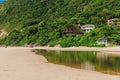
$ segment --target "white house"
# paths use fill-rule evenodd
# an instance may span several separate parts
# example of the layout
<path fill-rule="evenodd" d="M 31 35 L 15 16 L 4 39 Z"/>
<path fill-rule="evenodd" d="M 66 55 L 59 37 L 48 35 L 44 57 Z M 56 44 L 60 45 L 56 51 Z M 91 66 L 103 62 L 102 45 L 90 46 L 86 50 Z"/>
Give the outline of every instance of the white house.
<path fill-rule="evenodd" d="M 99 45 L 104 44 L 105 46 L 109 46 L 110 44 L 110 40 L 107 38 L 99 38 L 97 41 L 98 46 Z"/>
<path fill-rule="evenodd" d="M 81 30 L 85 32 L 89 32 L 94 29 L 95 29 L 95 25 L 91 24 L 85 24 L 87 25 L 82 25 L 81 28 Z"/>

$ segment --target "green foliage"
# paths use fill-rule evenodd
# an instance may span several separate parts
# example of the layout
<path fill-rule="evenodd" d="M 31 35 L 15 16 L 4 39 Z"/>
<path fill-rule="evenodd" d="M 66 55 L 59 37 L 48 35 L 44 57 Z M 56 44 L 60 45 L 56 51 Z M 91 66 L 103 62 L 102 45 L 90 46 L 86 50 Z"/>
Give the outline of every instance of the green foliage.
<path fill-rule="evenodd" d="M 16 30 L 15 30 L 11 32 L 8 37 L 6 37 L 4 42 L 6 46 L 7 45 L 19 45 L 16 43 L 19 43 L 19 40 L 22 39 L 22 36 L 20 36 L 20 32 Z"/>
<path fill-rule="evenodd" d="M 106 24 L 106 20 L 110 18 L 114 18 L 115 17 L 120 18 L 120 6 L 119 8 L 120 1 L 118 0 L 117 1 L 113 0 L 8 0 L 8 1 L 1 5 L 0 6 L 0 28 L 4 28 L 10 32 L 10 33 L 6 38 L 2 39 L 0 43 L 3 44 L 1 43 L 8 45 L 19 45 L 30 44 L 45 45 L 50 44 L 53 46 L 57 44 L 59 44 L 64 47 L 77 46 L 94 46 L 94 43 L 95 45 L 97 39 L 101 37 L 109 37 L 114 36 L 111 32 L 113 33 L 119 30 L 116 29 L 118 28 L 113 28 L 117 26 L 114 26 L 112 27 L 104 25 Z M 88 34 L 87 33 L 81 36 L 81 35 L 74 37 L 70 36 L 70 37 L 65 36 L 62 32 L 64 28 L 71 24 L 77 25 L 78 23 L 85 24 L 90 23 L 94 24 L 98 27 L 96 30 L 92 31 Z M 116 42 L 116 39 L 114 38 L 115 39 L 114 41 Z M 13 31 L 16 30 L 17 32 Z M 103 26 L 98 26 L 101 25 Z"/>

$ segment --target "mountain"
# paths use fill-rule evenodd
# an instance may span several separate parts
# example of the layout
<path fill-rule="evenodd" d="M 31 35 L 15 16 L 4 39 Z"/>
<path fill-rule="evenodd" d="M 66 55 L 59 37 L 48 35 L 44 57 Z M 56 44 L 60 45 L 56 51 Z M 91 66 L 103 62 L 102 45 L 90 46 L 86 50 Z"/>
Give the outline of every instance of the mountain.
<path fill-rule="evenodd" d="M 76 37 L 73 38 L 64 36 L 65 35 L 61 36 L 61 34 L 62 30 L 67 26 L 71 24 L 77 25 L 78 23 L 85 24 L 94 24 L 98 27 L 103 24 L 102 28 L 105 24 L 106 26 L 106 21 L 111 18 L 120 18 L 120 9 L 119 4 L 120 6 L 120 2 L 119 0 L 115 1 L 117 0 L 8 0 L 8 1 L 1 5 L 0 6 L 0 28 L 5 29 L 9 32 L 9 35 L 0 41 L 3 43 L 7 45 L 15 45 L 34 44 L 46 45 L 49 44 L 58 44 L 65 41 L 67 39 L 69 43 L 70 41 L 75 40 Z M 78 39 L 80 43 L 77 45 L 81 45 L 81 43 L 80 41 L 83 36 L 79 36 Z M 95 42 L 98 37 L 95 38 L 91 43 Z M 70 45 L 70 46 L 76 44 L 76 40 L 75 43 L 71 44 Z M 87 44 L 89 43 L 84 43 Z"/>

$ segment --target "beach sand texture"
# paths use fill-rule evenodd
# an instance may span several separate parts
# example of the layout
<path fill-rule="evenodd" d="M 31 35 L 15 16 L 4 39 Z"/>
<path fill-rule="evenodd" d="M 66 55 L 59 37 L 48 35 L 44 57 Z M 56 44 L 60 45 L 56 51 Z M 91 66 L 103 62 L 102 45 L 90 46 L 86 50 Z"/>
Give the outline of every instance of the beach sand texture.
<path fill-rule="evenodd" d="M 0 48 L 0 80 L 120 80 L 120 76 L 110 75 L 105 74 L 98 72 L 84 70 L 71 68 L 63 65 L 58 65 L 47 62 L 47 61 L 43 56 L 37 55 L 33 52 L 31 52 L 31 48 L 16 48 L 9 47 L 7 48 Z"/>

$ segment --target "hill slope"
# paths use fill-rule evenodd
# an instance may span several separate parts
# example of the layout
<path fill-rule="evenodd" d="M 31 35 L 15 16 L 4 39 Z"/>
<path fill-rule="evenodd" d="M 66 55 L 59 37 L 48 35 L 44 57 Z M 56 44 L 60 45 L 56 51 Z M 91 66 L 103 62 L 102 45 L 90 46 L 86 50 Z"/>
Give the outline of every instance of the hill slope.
<path fill-rule="evenodd" d="M 120 9 L 119 4 L 120 6 L 120 1 L 110 0 L 76 0 L 16 0 L 8 0 L 5 4 L 5 10 L 3 12 L 2 17 L 5 23 L 8 22 L 16 26 L 17 24 L 21 24 L 21 26 L 25 25 L 26 26 L 25 24 L 30 23 L 32 24 L 33 22 L 38 23 L 42 21 L 45 22 L 59 20 L 65 20 L 69 21 L 73 19 L 74 21 L 74 18 L 77 22 L 86 23 L 91 23 L 98 24 L 105 23 L 106 19 L 108 19 L 112 17 L 120 17 Z"/>
<path fill-rule="evenodd" d="M 65 27 L 71 24 L 77 25 L 77 23 L 81 23 L 84 24 L 88 23 L 92 23 L 96 25 L 104 25 L 106 24 L 106 20 L 110 18 L 114 18 L 115 17 L 120 18 L 120 9 L 119 4 L 120 6 L 120 1 L 118 0 L 117 1 L 113 0 L 8 0 L 7 2 L 3 4 L 3 8 L 1 10 L 0 14 L 0 18 L 1 28 L 4 28 L 10 32 L 11 32 L 10 35 L 4 40 L 0 42 L 9 45 L 11 44 L 14 45 L 19 44 L 17 45 L 30 44 L 38 44 L 45 45 L 51 42 L 55 41 L 55 44 L 57 39 L 63 39 L 63 35 L 61 38 L 60 34 L 64 28 Z M 81 38 L 81 36 L 77 38 L 80 40 Z M 95 42 L 95 40 L 99 37 L 95 37 L 97 38 L 91 43 Z M 70 37 L 70 40 L 75 39 L 75 37 L 71 39 Z M 69 38 L 64 38 L 65 39 L 69 39 Z M 67 41 L 70 42 L 69 40 Z M 12 42 L 14 41 L 15 43 Z"/>

